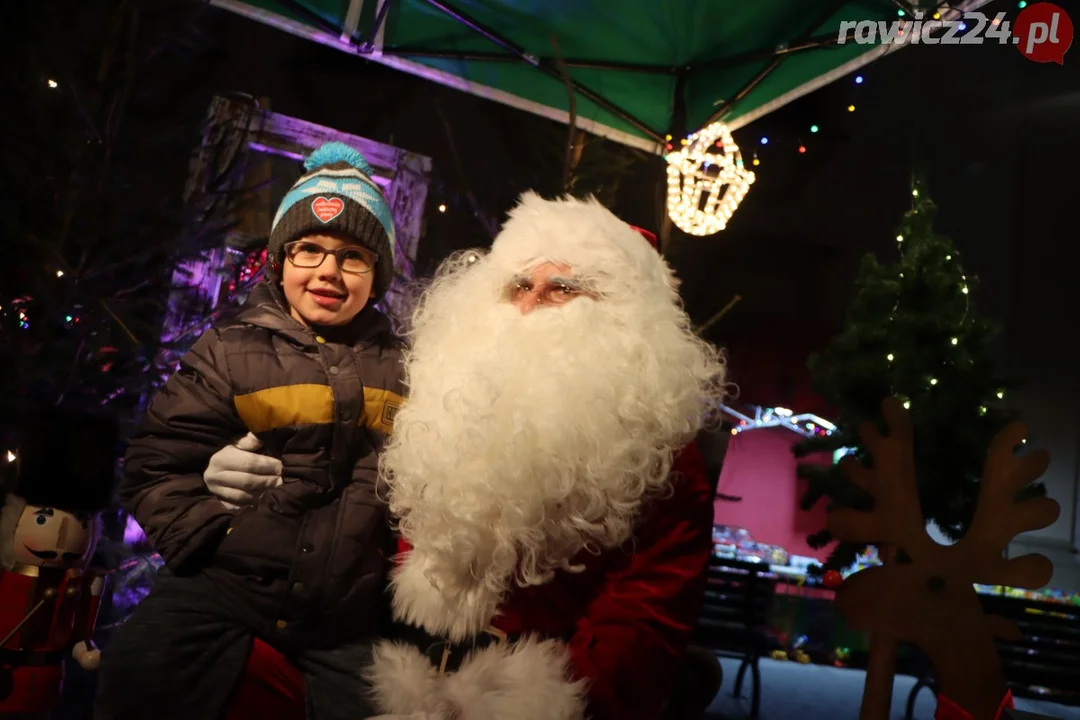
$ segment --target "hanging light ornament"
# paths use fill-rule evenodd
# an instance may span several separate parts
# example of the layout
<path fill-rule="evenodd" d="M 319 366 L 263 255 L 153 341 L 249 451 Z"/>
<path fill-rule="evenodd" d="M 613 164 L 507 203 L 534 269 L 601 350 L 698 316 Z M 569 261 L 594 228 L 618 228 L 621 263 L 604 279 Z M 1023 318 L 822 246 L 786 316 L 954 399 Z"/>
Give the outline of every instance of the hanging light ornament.
<path fill-rule="evenodd" d="M 668 178 L 667 210 L 672 221 L 679 229 L 690 235 L 705 236 L 722 231 L 756 177 L 753 172 L 745 169 L 741 154 L 726 125 L 717 122 L 689 136 L 680 149 L 666 155 Z"/>

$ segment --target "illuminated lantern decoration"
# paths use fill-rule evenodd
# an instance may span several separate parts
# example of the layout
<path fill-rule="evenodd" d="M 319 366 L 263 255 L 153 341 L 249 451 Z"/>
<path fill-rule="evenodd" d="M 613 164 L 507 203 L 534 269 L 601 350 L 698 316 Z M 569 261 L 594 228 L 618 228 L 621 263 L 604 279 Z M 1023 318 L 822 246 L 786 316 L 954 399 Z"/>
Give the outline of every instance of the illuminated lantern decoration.
<path fill-rule="evenodd" d="M 689 136 L 682 148 L 666 155 L 668 179 L 667 211 L 674 225 L 687 234 L 698 236 L 706 236 L 722 231 L 746 194 L 755 177 L 754 172 L 745 169 L 741 154 L 725 124 L 715 123 Z"/>

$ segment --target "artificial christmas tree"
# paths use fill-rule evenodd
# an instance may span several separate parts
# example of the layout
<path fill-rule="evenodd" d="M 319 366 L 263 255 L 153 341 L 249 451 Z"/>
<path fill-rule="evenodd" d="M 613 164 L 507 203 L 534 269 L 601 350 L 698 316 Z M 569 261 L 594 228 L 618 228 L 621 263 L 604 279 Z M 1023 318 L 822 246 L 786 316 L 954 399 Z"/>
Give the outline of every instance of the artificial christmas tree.
<path fill-rule="evenodd" d="M 224 243 L 239 163 L 221 163 L 204 180 L 215 201 L 193 206 L 181 194 L 190 151 L 197 143 L 214 40 L 206 32 L 213 19 L 205 5 L 174 0 L 94 0 L 82 3 L 13 4 L 6 25 L 18 30 L 11 36 L 7 111 L 0 120 L 6 144 L 0 169 L 10 191 L 0 222 L 5 254 L 0 271 L 0 411 L 16 417 L 23 407 L 62 405 L 131 420 L 154 383 L 173 369 L 155 367 L 165 300 L 172 286 L 172 269 L 180 262 Z"/>
<path fill-rule="evenodd" d="M 962 537 L 971 526 L 980 491 L 984 460 L 993 440 L 1015 417 L 1001 402 L 1010 383 L 995 373 L 991 343 L 997 327 L 977 314 L 973 301 L 975 279 L 966 275 L 953 242 L 933 230 L 935 207 L 918 182 L 912 182 L 911 209 L 905 214 L 896 238 L 901 258 L 893 265 L 882 265 L 871 255 L 863 259 L 845 328 L 820 355 L 810 359 L 813 386 L 837 413 L 837 433 L 808 440 L 795 448 L 798 456 L 847 448 L 857 462 L 871 466 L 875 460 L 863 441 L 866 423 L 882 427 L 882 400 L 896 397 L 911 427 L 911 478 L 917 492 L 919 523 L 933 522 L 950 540 Z M 810 483 L 801 505 L 805 510 L 827 497 L 832 511 L 893 512 L 888 508 L 875 507 L 875 496 L 855 482 L 836 464 L 830 467 L 799 464 L 799 475 Z M 889 715 L 898 635 L 863 622 L 862 627 L 873 631 L 860 720 L 885 720 Z M 843 534 L 823 567 L 826 572 L 849 569 L 870 546 L 886 567 L 911 563 L 910 552 L 883 533 L 874 541 L 864 533 Z M 1043 484 L 1031 482 L 1017 487 L 1016 502 L 1046 494 Z M 830 529 L 810 536 L 811 547 L 822 548 L 835 539 Z"/>
<path fill-rule="evenodd" d="M 796 447 L 796 455 L 847 448 L 860 460 L 868 459 L 856 433 L 861 421 L 880 421 L 880 402 L 886 397 L 899 396 L 909 410 L 915 430 L 915 458 L 920 502 L 925 519 L 932 522 L 952 541 L 962 536 L 971 522 L 984 456 L 991 439 L 1016 415 L 1001 403 L 1012 383 L 995 373 L 992 342 L 998 328 L 978 314 L 973 299 L 977 280 L 964 274 L 959 253 L 950 239 L 933 231 L 935 206 L 917 182 L 912 187 L 912 207 L 905 215 L 896 236 L 900 257 L 894 265 L 881 264 L 871 255 L 864 257 L 844 329 L 810 364 L 813 387 L 836 412 L 837 432 L 829 436 L 811 439 Z M 807 510 L 824 497 L 835 507 L 870 510 L 870 497 L 847 479 L 838 466 L 799 465 L 799 475 L 810 482 L 801 504 Z M 867 545 L 840 542 L 832 551 L 823 569 L 841 571 L 851 567 Z M 811 547 L 820 548 L 832 543 L 833 536 L 825 529 L 810 538 Z M 1025 496 L 1046 494 L 1040 483 L 1023 489 Z"/>

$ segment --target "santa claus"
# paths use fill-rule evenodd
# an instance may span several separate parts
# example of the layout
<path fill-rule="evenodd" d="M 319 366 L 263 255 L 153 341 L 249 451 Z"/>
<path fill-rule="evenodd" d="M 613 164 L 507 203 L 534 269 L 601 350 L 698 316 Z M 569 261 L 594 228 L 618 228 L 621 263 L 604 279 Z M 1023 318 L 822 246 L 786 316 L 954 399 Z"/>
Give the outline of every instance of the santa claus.
<path fill-rule="evenodd" d="M 488 255 L 470 253 L 449 260 L 422 298 L 413 320 L 407 364 L 409 396 L 381 462 L 391 513 L 398 519 L 402 549 L 390 583 L 396 631 L 376 647 L 369 676 L 377 703 L 384 713 L 474 720 L 656 719 L 664 704 L 697 615 L 711 546 L 712 500 L 700 457 L 689 443 L 722 395 L 724 370 L 719 353 L 695 336 L 678 298 L 674 273 L 644 237 L 595 201 L 549 200 L 527 193 L 512 213 Z"/>

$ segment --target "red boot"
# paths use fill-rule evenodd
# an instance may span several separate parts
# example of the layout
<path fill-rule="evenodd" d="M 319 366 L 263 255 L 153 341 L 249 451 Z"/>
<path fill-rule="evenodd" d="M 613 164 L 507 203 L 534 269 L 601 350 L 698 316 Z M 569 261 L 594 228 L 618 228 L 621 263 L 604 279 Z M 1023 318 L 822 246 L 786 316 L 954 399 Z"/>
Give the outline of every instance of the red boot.
<path fill-rule="evenodd" d="M 964 709 L 944 695 L 939 693 L 937 698 L 938 702 L 935 714 L 935 720 L 974 720 L 973 716 Z M 1005 717 L 1005 709 L 1015 709 L 1013 698 L 1011 691 L 1007 691 L 995 715 L 995 720 L 1003 720 Z"/>

